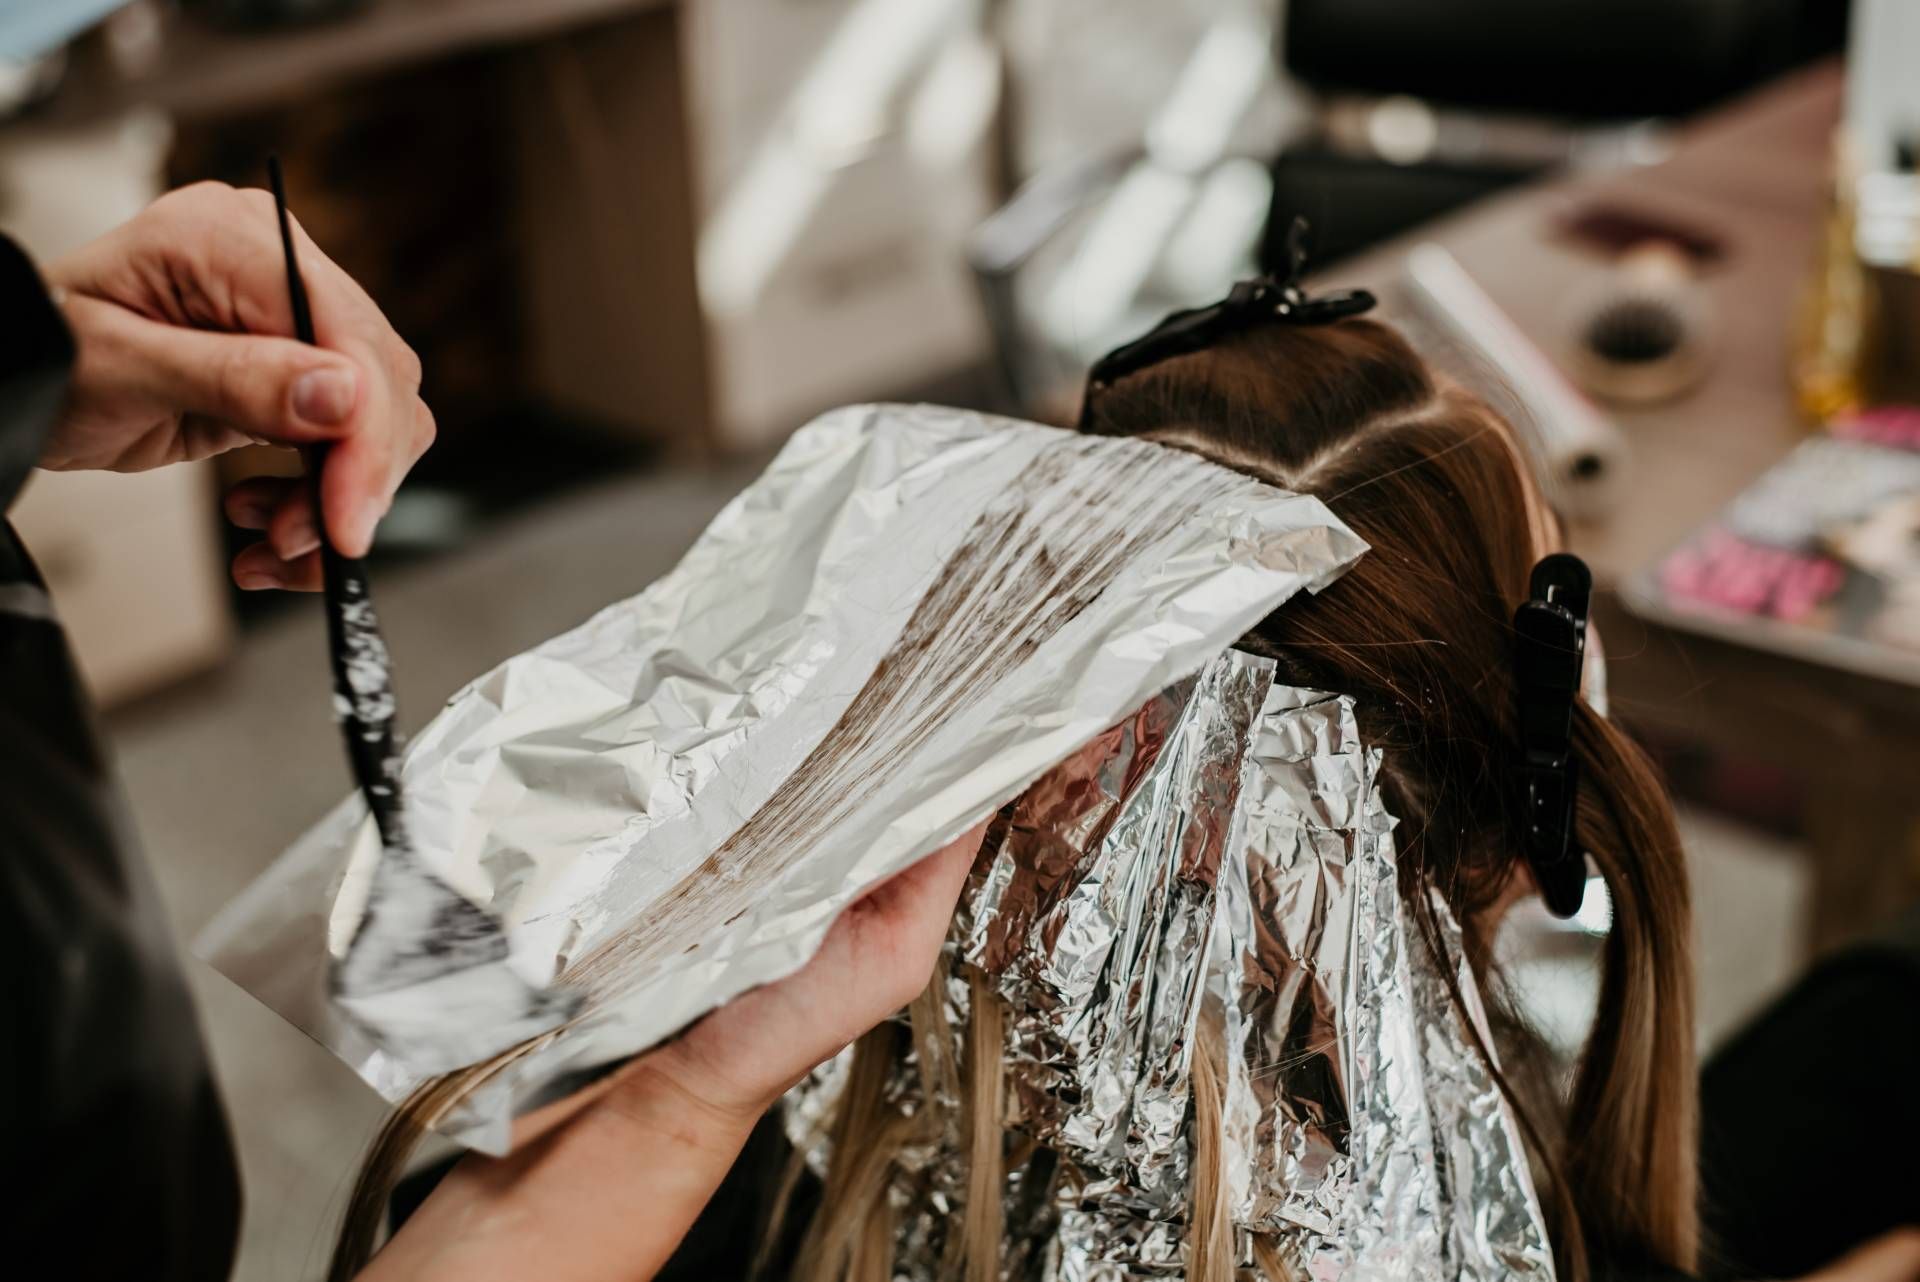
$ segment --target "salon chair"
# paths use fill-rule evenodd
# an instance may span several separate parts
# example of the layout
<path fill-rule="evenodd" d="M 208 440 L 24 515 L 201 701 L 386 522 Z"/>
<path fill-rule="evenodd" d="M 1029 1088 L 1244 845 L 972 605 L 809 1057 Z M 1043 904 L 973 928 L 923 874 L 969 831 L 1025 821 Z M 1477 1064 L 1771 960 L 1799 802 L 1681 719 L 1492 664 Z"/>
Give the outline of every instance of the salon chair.
<path fill-rule="evenodd" d="M 1321 100 L 1320 129 L 1288 146 L 1274 161 L 1274 212 L 1262 241 L 1262 263 L 1273 265 L 1292 215 L 1305 212 L 1320 229 L 1315 260 L 1323 266 L 1444 213 L 1568 163 L 1630 162 L 1645 152 L 1646 132 L 1632 123 L 1683 117 L 1843 45 L 1848 7 L 1844 0 L 1320 0 L 1288 0 L 1278 47 L 1286 71 Z"/>
<path fill-rule="evenodd" d="M 1210 170 L 1255 160 L 1270 176 L 1267 214 L 1253 218 L 1245 267 L 1277 268 L 1286 227 L 1300 213 L 1311 221 L 1313 263 L 1316 270 L 1475 200 L 1567 165 L 1626 165 L 1657 155 L 1658 122 L 1694 111 L 1844 43 L 1847 0 L 1288 0 L 1275 42 L 1277 63 L 1310 97 L 1308 125 L 1276 154 L 1219 157 Z M 1117 322 L 1110 333 L 1074 332 L 1075 350 L 1036 321 L 1026 281 L 1047 267 L 1124 180 L 1144 165 L 1179 170 L 1134 147 L 1081 160 L 1034 176 L 975 232 L 969 256 L 993 336 L 1008 410 L 1044 420 L 1070 418 L 1077 375 L 1091 356 L 1128 336 Z M 1139 330 L 1170 308 L 1197 304 L 1223 293 L 1230 281 L 1154 278 L 1128 320 Z M 1210 175 L 1205 168 L 1180 175 L 1201 186 Z"/>

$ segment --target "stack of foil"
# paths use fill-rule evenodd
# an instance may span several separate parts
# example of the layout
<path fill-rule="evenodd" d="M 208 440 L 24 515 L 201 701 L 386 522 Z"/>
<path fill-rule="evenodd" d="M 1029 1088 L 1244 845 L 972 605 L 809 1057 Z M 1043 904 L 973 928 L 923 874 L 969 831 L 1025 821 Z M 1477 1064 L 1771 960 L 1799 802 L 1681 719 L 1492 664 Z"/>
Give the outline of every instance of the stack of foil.
<path fill-rule="evenodd" d="M 1224 1082 L 1221 1133 L 1225 1188 L 1245 1275 L 1253 1278 L 1257 1234 L 1297 1277 L 1375 1279 L 1552 1278 L 1551 1252 L 1513 1117 L 1476 1048 L 1468 1020 L 1485 1036 L 1485 1018 L 1455 924 L 1436 898 L 1447 962 L 1435 960 L 1398 891 L 1391 820 L 1375 786 L 1381 758 L 1360 741 L 1350 699 L 1274 684 L 1271 661 L 1231 650 L 1193 678 L 1172 685 L 1025 791 L 978 862 L 948 946 L 957 971 L 977 967 L 1006 1005 L 1006 1109 L 1013 1162 L 1005 1194 L 1007 1277 L 1073 1282 L 1185 1276 L 1196 1047 L 1210 1047 Z M 956 1120 L 929 1150 L 902 1155 L 892 1197 L 901 1210 L 898 1277 L 936 1279 L 964 1211 L 964 1149 Z M 846 1057 L 788 1095 L 788 1133 L 818 1168 L 830 1159 L 826 1137 Z M 892 1082 L 891 1102 L 908 1113 L 924 1107 L 920 1075 L 903 1067 Z M 949 984 L 947 1022 L 961 1057 L 969 986 Z M 1454 1004 L 1442 965 L 1451 970 L 1466 1007 Z"/>

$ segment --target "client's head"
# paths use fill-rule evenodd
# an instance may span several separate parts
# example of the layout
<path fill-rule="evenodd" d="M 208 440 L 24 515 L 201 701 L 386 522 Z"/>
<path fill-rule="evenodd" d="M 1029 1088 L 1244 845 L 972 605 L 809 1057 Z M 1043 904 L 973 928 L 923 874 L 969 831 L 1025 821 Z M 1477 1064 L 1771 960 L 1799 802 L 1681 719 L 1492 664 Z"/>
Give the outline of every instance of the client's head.
<path fill-rule="evenodd" d="M 1276 658 L 1283 681 L 1353 696 L 1363 735 L 1386 754 L 1380 784 L 1388 810 L 1398 817 L 1401 877 L 1437 888 L 1463 924 L 1473 967 L 1485 977 L 1496 910 L 1525 885 L 1511 620 L 1537 558 L 1555 549 L 1556 534 L 1509 429 L 1483 402 L 1435 373 L 1394 330 L 1366 319 L 1313 326 L 1271 324 L 1237 334 L 1206 350 L 1161 361 L 1094 390 L 1081 421 L 1085 431 L 1152 439 L 1323 501 L 1372 547 L 1344 577 L 1315 596 L 1295 598 L 1260 624 L 1242 645 Z M 1584 701 L 1575 708 L 1574 748 L 1582 781 L 1573 842 L 1593 857 L 1613 898 L 1598 1014 L 1561 1120 L 1521 1109 L 1535 1145 L 1563 1275 L 1582 1273 L 1587 1250 L 1687 1266 L 1695 1253 L 1692 1018 L 1688 888 L 1670 807 L 1644 755 Z"/>

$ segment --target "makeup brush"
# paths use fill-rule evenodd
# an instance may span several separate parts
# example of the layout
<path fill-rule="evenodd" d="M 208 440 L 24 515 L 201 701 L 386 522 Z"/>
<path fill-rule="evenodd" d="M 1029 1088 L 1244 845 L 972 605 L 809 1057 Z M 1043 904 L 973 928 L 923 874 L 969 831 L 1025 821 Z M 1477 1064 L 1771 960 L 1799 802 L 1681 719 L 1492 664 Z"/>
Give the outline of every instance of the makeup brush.
<path fill-rule="evenodd" d="M 498 920 L 449 886 L 420 860 L 411 843 L 405 821 L 390 655 L 378 624 L 363 559 L 342 555 L 327 532 L 320 485 L 329 447 L 316 444 L 303 450 L 321 545 L 323 588 L 335 700 L 352 773 L 374 821 L 382 846 L 358 932 L 331 974 L 333 999 L 372 1038 L 428 1071 L 446 1071 L 477 1062 L 559 1025 L 578 1004 L 573 994 L 532 986 L 507 966 L 510 945 Z M 268 159 L 297 339 L 317 344 L 310 306 L 297 258 L 279 159 Z"/>

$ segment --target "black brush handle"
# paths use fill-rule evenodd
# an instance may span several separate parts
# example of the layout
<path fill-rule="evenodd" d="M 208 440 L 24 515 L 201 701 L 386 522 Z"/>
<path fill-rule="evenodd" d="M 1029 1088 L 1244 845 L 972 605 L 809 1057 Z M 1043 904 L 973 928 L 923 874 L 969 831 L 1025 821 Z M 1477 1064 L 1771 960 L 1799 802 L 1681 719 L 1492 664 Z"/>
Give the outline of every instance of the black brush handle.
<path fill-rule="evenodd" d="M 385 846 L 391 850 L 405 845 L 399 775 L 399 748 L 394 729 L 396 702 L 392 688 L 390 660 L 372 600 L 363 560 L 340 555 L 323 533 L 321 550 L 329 648 L 335 686 L 335 710 L 342 728 L 352 772 L 366 799 Z M 316 511 L 318 511 L 318 461 L 314 462 Z"/>
<path fill-rule="evenodd" d="M 312 492 L 315 526 L 320 538 L 329 649 L 335 689 L 335 711 L 343 730 L 351 771 L 365 797 L 384 845 L 390 849 L 405 845 L 398 771 L 398 747 L 394 730 L 396 710 L 389 654 L 380 630 L 363 559 L 341 555 L 329 536 L 321 503 L 321 480 L 328 447 L 316 444 L 302 451 Z M 284 251 L 296 338 L 311 345 L 317 343 L 308 298 L 298 264 L 279 159 L 269 158 L 269 172 Z"/>

